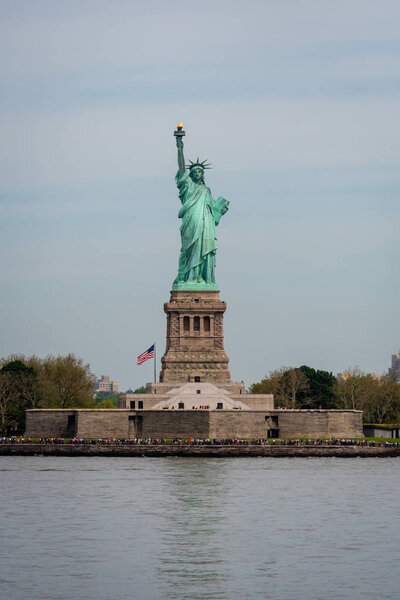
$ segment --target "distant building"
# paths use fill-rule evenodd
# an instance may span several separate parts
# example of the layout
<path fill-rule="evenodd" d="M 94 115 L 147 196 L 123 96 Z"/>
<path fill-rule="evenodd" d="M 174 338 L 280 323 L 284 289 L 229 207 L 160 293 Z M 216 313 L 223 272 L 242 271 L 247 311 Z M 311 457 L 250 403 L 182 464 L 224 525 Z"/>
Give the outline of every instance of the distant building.
<path fill-rule="evenodd" d="M 346 381 L 349 377 L 353 376 L 351 372 L 342 372 L 337 374 L 336 376 L 339 381 Z M 383 376 L 379 373 L 368 373 L 365 375 L 369 375 L 375 380 L 380 381 L 382 377 Z"/>
<path fill-rule="evenodd" d="M 369 373 L 369 376 L 370 374 L 372 378 L 378 381 L 380 381 L 382 379 L 382 375 L 379 373 Z"/>
<path fill-rule="evenodd" d="M 391 375 L 395 375 L 397 380 L 400 382 L 400 353 L 396 354 L 392 354 L 392 364 L 390 368 L 389 369 L 389 374 Z"/>
<path fill-rule="evenodd" d="M 365 437 L 384 438 L 398 438 L 400 434 L 400 429 L 398 425 L 374 424 L 363 424 L 363 432 Z"/>
<path fill-rule="evenodd" d="M 95 392 L 97 393 L 101 392 L 106 393 L 118 393 L 118 382 L 112 381 L 110 381 L 110 376 L 101 375 L 101 377 L 97 382 L 96 388 Z"/>

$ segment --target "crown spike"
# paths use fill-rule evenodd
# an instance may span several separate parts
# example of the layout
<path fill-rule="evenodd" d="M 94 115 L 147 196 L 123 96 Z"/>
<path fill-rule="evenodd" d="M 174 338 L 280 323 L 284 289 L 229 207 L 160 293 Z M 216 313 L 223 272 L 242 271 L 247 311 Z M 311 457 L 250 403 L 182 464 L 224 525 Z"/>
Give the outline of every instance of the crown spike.
<path fill-rule="evenodd" d="M 189 163 L 191 164 L 187 164 L 186 167 L 190 169 L 195 167 L 198 166 L 202 168 L 203 170 L 212 168 L 211 165 L 211 163 L 207 163 L 207 161 L 208 159 L 201 161 L 200 160 L 198 156 L 196 162 L 194 162 L 189 159 Z"/>

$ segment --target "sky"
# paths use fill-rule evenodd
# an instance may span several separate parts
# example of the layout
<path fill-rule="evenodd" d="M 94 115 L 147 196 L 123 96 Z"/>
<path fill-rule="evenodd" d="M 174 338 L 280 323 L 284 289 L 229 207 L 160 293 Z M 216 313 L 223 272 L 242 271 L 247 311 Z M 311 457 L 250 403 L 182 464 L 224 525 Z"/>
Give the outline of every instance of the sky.
<path fill-rule="evenodd" d="M 166 320 L 163 309 L 176 274 L 180 246 L 174 129 L 181 120 L 185 125 L 185 158 L 210 160 L 214 168 L 206 173 L 206 182 L 215 197 L 227 197 L 231 206 L 218 227 L 217 281 L 228 308 L 224 318 L 225 349 L 229 356 L 232 380 L 251 384 L 278 367 L 308 365 L 336 373 L 357 366 L 367 372 L 386 372 L 400 345 L 399 259 L 400 255 L 400 3 L 396 0 L 270 0 L 179 2 L 171 0 L 141 2 L 133 0 L 2 0 L 0 7 L 0 257 L 0 358 L 16 353 L 41 355 L 74 353 L 88 363 L 95 375 L 107 374 L 120 383 L 120 390 L 139 387 L 153 378 L 152 360 L 136 367 L 136 357 L 154 342 L 157 346 L 157 371 L 165 348 Z"/>

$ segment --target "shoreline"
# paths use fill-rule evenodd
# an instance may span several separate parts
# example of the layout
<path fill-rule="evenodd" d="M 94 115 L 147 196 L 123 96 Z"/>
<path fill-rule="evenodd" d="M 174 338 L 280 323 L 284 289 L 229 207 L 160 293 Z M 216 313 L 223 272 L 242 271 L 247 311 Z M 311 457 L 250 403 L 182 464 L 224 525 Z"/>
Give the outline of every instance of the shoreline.
<path fill-rule="evenodd" d="M 166 445 L 128 445 L 118 444 L 114 445 L 104 444 L 43 444 L 39 443 L 7 444 L 2 443 L 0 447 L 0 456 L 32 456 L 36 455 L 51 456 L 70 456 L 141 457 L 164 457 L 168 456 L 183 457 L 277 457 L 347 457 L 395 457 L 400 456 L 400 447 L 337 446 L 323 445 L 301 445 L 297 446 L 273 445 L 177 445 L 170 444 Z"/>

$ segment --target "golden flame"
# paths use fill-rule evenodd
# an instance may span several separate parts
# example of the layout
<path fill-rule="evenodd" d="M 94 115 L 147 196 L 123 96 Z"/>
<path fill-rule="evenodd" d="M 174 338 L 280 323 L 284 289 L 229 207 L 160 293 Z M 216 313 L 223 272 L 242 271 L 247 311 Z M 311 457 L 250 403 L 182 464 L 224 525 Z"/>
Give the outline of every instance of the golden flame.
<path fill-rule="evenodd" d="M 184 126 L 182 122 L 177 125 L 177 129 L 178 131 L 182 130 Z"/>

